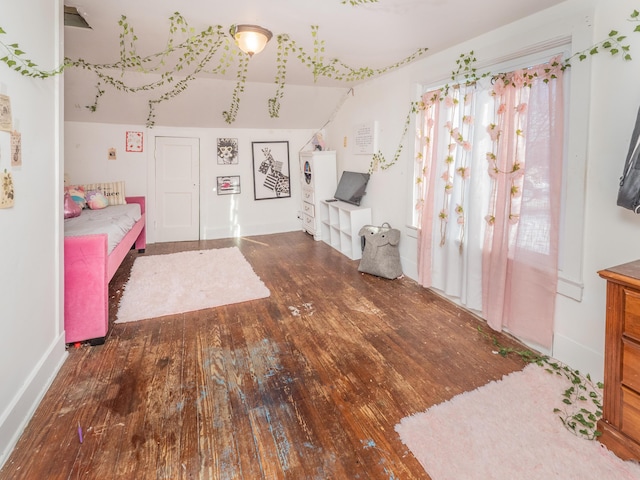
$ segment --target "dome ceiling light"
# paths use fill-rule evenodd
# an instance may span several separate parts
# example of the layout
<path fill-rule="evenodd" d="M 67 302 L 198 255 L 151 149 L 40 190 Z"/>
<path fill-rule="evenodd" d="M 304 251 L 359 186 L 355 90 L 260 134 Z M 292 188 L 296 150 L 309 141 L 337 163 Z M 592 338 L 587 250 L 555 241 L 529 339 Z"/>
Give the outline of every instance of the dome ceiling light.
<path fill-rule="evenodd" d="M 251 57 L 255 54 L 261 52 L 272 37 L 272 32 L 262 27 L 254 25 L 237 25 L 232 28 L 232 33 L 237 45 L 240 49 Z"/>

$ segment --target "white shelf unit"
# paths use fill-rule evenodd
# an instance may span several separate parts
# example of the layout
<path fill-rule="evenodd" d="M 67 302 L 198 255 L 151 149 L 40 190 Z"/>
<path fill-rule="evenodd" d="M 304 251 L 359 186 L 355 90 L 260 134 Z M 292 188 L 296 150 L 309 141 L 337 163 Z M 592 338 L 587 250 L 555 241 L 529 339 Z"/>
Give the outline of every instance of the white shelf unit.
<path fill-rule="evenodd" d="M 314 240 L 321 240 L 321 230 L 319 218 L 319 201 L 331 198 L 335 193 L 337 184 L 336 161 L 335 151 L 306 151 L 300 153 L 300 164 L 302 192 L 302 230 L 314 236 Z"/>
<path fill-rule="evenodd" d="M 361 238 L 358 234 L 361 228 L 365 225 L 371 224 L 371 209 L 367 207 L 363 207 L 352 205 L 348 203 L 340 201 L 329 202 L 325 201 L 320 201 L 321 238 L 323 241 L 349 258 L 353 260 L 358 260 L 362 257 Z"/>

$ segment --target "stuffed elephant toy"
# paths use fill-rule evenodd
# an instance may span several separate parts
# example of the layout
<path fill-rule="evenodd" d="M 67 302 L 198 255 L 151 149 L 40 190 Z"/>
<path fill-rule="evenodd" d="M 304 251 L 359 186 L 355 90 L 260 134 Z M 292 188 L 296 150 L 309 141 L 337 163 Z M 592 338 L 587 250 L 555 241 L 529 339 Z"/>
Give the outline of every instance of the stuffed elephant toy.
<path fill-rule="evenodd" d="M 391 228 L 387 222 L 380 226 L 364 225 L 358 233 L 364 240 L 364 248 L 358 271 L 389 279 L 394 279 L 402 276 L 402 270 L 398 248 L 400 237 L 400 230 Z"/>

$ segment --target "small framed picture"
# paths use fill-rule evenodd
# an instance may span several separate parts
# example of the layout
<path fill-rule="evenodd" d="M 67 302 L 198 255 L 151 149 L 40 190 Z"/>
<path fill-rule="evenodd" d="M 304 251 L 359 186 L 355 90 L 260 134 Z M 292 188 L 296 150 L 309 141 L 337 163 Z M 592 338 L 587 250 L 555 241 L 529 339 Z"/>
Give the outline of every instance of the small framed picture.
<path fill-rule="evenodd" d="M 126 131 L 126 152 L 143 152 L 143 132 Z"/>
<path fill-rule="evenodd" d="M 289 146 L 288 141 L 271 141 L 267 142 L 252 142 L 253 167 L 254 183 L 254 196 L 255 200 L 283 198 L 291 197 L 290 181 Z"/>
<path fill-rule="evenodd" d="M 239 163 L 238 154 L 238 139 L 234 138 L 217 138 L 217 163 L 221 165 L 234 165 Z"/>
<path fill-rule="evenodd" d="M 217 194 L 220 195 L 237 194 L 241 193 L 240 180 L 240 176 L 217 176 Z"/>

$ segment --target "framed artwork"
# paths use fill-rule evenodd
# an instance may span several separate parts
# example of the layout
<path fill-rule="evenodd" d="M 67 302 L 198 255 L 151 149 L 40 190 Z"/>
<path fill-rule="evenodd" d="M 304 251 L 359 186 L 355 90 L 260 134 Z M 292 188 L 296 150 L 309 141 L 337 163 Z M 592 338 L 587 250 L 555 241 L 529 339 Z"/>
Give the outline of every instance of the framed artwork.
<path fill-rule="evenodd" d="M 143 132 L 126 131 L 126 152 L 143 152 Z"/>
<path fill-rule="evenodd" d="M 289 146 L 288 141 L 272 141 L 270 142 L 252 142 L 253 171 L 254 179 L 254 196 L 255 200 L 271 199 L 278 198 L 287 198 L 291 196 L 290 181 Z"/>
<path fill-rule="evenodd" d="M 217 163 L 221 165 L 239 164 L 238 153 L 238 140 L 234 138 L 217 138 Z"/>
<path fill-rule="evenodd" d="M 240 176 L 217 176 L 217 194 L 220 195 L 237 194 L 241 193 L 240 184 Z"/>

